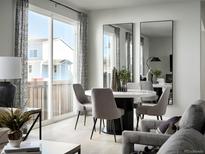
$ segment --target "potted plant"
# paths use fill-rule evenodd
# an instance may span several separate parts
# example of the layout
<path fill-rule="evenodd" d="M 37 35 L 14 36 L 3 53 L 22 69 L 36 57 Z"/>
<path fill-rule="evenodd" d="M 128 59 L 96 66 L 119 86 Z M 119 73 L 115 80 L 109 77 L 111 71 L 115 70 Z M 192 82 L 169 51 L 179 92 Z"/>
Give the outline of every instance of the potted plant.
<path fill-rule="evenodd" d="M 128 70 L 124 69 L 123 69 L 119 71 L 119 77 L 121 84 L 122 91 L 126 91 L 127 89 L 127 83 L 130 79 L 130 72 Z"/>
<path fill-rule="evenodd" d="M 155 69 L 157 70 L 152 71 L 153 77 L 153 83 L 157 83 L 157 77 L 158 79 L 161 75 L 161 70 Z"/>
<path fill-rule="evenodd" d="M 23 125 L 31 119 L 31 115 L 30 112 L 23 112 L 19 109 L 15 109 L 11 108 L 11 109 L 6 110 L 2 112 L 0 112 L 0 122 L 1 126 L 9 128 L 8 137 L 10 145 L 14 147 L 19 147 L 22 139 L 22 133 L 21 129 Z"/>

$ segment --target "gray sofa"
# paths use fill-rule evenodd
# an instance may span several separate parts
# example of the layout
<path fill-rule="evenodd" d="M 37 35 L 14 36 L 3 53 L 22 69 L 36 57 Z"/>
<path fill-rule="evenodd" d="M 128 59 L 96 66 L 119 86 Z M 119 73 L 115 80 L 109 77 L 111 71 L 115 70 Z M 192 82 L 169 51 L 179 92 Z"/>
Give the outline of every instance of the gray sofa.
<path fill-rule="evenodd" d="M 196 101 L 196 102 L 186 109 L 181 118 L 179 124 L 180 129 L 176 133 L 172 135 L 158 134 L 154 132 L 149 132 L 153 129 L 157 129 L 157 127 L 164 121 L 152 120 L 142 120 L 141 123 L 142 131 L 124 131 L 123 134 L 123 146 L 122 153 L 125 154 L 129 154 L 133 152 L 139 150 L 134 148 L 135 143 L 136 144 L 156 146 L 160 146 L 159 154 L 171 154 L 196 153 L 205 153 L 205 136 L 203 135 L 205 128 L 205 101 L 201 100 Z"/>

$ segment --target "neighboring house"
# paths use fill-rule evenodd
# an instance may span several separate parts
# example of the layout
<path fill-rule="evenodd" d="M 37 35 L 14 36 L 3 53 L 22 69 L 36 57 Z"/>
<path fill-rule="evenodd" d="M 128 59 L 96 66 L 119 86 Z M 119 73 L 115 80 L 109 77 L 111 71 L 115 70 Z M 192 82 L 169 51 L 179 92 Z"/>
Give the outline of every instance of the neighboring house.
<path fill-rule="evenodd" d="M 48 39 L 30 39 L 28 45 L 28 81 L 36 80 L 40 80 L 47 81 L 48 79 L 48 62 L 49 52 Z M 72 66 L 74 59 L 74 49 L 73 49 L 62 40 L 57 38 L 53 40 L 53 80 L 68 80 L 72 82 L 72 70 L 73 72 Z"/>

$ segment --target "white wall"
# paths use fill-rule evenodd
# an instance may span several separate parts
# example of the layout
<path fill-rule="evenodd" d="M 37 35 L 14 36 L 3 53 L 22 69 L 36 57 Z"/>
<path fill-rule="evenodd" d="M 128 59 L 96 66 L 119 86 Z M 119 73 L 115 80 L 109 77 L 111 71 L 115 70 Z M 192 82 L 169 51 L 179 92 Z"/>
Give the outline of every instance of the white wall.
<path fill-rule="evenodd" d="M 1 0 L 0 3 L 0 56 L 9 56 L 13 55 L 14 45 L 14 10 L 14 0 Z"/>
<path fill-rule="evenodd" d="M 135 23 L 134 28 L 135 26 L 134 32 L 137 36 L 134 37 L 134 42 L 137 42 L 137 46 L 134 47 L 135 51 L 140 51 L 139 50 L 139 34 L 139 22 L 149 21 L 164 20 L 174 20 L 174 53 L 173 58 L 174 62 L 174 105 L 168 107 L 167 115 L 172 115 L 181 114 L 188 105 L 192 103 L 196 100 L 200 98 L 200 2 L 196 0 L 191 2 L 192 1 L 170 3 L 153 5 L 142 6 L 133 8 L 116 9 L 108 10 L 93 11 L 89 12 L 89 72 L 89 87 L 102 87 L 103 75 L 102 66 L 103 68 L 102 53 L 103 55 L 102 46 L 102 34 L 103 34 L 102 30 L 103 24 L 129 23 L 131 22 Z M 137 52 L 134 54 L 138 55 Z M 135 71 L 137 72 L 137 68 Z"/>

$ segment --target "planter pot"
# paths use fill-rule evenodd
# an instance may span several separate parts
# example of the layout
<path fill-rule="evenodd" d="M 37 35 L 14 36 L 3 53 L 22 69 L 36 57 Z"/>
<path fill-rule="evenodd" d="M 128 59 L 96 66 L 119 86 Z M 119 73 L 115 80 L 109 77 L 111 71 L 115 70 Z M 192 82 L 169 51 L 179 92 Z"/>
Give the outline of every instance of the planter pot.
<path fill-rule="evenodd" d="M 154 74 L 152 80 L 154 84 L 158 83 L 157 80 L 156 74 L 155 76 Z"/>
<path fill-rule="evenodd" d="M 20 144 L 22 140 L 22 131 L 18 130 L 16 131 L 10 131 L 8 132 L 8 136 L 9 142 L 12 147 L 20 147 Z"/>
<path fill-rule="evenodd" d="M 127 90 L 127 83 L 122 81 L 121 82 L 121 89 L 120 87 L 121 90 L 120 91 L 126 92 Z"/>

